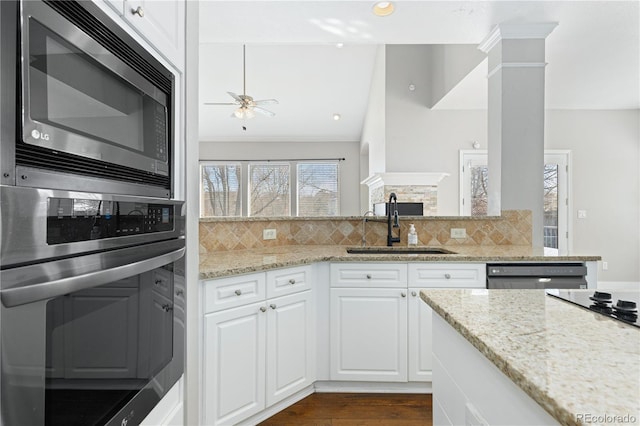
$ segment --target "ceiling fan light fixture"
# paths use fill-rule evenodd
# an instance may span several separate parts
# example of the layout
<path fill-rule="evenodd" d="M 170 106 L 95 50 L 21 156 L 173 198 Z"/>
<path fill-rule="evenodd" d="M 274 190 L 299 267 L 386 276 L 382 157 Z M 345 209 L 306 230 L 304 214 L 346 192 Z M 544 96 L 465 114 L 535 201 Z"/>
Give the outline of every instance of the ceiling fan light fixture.
<path fill-rule="evenodd" d="M 236 118 L 243 119 L 247 119 L 254 118 L 255 116 L 255 112 L 250 108 L 248 108 L 243 106 L 238 108 L 234 111 L 234 115 Z"/>
<path fill-rule="evenodd" d="M 391 15 L 394 11 L 394 6 L 393 2 L 387 1 L 379 1 L 374 4 L 373 9 L 373 13 L 377 16 L 378 16 L 382 17 Z"/>

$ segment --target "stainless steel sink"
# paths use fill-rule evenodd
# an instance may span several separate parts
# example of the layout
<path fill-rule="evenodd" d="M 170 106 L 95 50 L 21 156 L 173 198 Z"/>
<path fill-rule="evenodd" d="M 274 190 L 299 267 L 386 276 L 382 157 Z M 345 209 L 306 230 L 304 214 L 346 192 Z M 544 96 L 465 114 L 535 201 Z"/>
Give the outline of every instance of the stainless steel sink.
<path fill-rule="evenodd" d="M 454 252 L 446 249 L 435 247 L 380 247 L 373 246 L 367 247 L 348 248 L 346 253 L 353 254 L 457 254 Z"/>

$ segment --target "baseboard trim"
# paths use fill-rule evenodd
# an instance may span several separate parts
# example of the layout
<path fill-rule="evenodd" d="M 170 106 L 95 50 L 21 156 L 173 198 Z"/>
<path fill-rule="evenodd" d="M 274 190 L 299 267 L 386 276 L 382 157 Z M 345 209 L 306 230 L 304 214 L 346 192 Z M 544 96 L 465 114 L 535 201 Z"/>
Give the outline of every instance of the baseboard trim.
<path fill-rule="evenodd" d="M 341 393 L 405 393 L 428 394 L 432 393 L 432 382 L 412 382 L 404 383 L 382 382 L 324 381 L 317 381 L 315 384 L 315 391 L 319 393 L 326 393 L 330 392 Z"/>

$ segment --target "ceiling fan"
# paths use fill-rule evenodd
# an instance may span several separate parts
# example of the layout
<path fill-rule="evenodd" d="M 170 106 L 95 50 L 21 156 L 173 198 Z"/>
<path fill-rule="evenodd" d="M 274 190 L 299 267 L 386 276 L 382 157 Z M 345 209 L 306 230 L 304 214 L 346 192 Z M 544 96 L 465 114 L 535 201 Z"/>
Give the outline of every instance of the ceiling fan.
<path fill-rule="evenodd" d="M 255 100 L 250 96 L 246 94 L 246 45 L 243 45 L 243 95 L 238 95 L 232 92 L 227 92 L 234 100 L 234 102 L 220 103 L 205 103 L 205 105 L 236 105 L 239 107 L 232 113 L 231 117 L 242 119 L 249 119 L 255 117 L 256 112 L 269 117 L 275 116 L 275 113 L 272 112 L 261 107 L 261 105 L 278 104 L 276 99 Z"/>

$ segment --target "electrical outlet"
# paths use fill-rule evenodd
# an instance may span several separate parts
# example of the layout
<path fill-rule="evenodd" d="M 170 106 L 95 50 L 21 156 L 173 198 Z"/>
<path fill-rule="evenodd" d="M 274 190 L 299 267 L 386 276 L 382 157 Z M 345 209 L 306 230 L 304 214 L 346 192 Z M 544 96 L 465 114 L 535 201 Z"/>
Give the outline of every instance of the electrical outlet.
<path fill-rule="evenodd" d="M 466 238 L 467 237 L 466 230 L 465 228 L 451 228 L 450 233 L 450 237 L 454 239 Z"/>
<path fill-rule="evenodd" d="M 585 219 L 587 216 L 587 211 L 585 210 L 579 210 L 578 209 L 577 214 L 578 219 Z"/>
<path fill-rule="evenodd" d="M 602 270 L 608 270 L 608 263 L 607 261 L 603 261 L 602 264 Z"/>
<path fill-rule="evenodd" d="M 272 240 L 276 239 L 276 229 L 264 229 L 263 232 L 263 240 Z"/>

